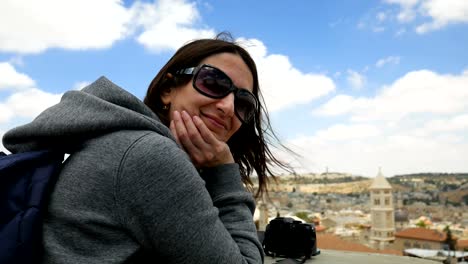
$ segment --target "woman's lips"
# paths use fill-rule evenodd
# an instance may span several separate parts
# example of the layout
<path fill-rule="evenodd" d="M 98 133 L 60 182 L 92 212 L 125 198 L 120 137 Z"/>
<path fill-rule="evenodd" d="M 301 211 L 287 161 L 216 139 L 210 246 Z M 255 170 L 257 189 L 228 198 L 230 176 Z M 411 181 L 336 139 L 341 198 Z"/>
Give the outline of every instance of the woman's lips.
<path fill-rule="evenodd" d="M 227 129 L 227 127 L 226 122 L 221 119 L 211 115 L 207 114 L 202 114 L 210 123 L 219 128 L 223 129 Z"/>

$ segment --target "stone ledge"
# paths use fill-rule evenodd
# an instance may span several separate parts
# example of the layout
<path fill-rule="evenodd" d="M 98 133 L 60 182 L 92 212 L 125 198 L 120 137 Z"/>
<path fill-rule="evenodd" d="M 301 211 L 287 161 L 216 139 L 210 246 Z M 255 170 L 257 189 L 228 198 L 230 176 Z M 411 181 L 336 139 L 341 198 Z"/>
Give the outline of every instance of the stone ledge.
<path fill-rule="evenodd" d="M 418 258 L 403 256 L 388 255 L 380 254 L 357 252 L 326 250 L 321 250 L 321 254 L 317 256 L 313 257 L 304 263 L 317 264 L 370 264 L 374 263 L 379 264 L 433 264 L 438 262 Z M 271 257 L 266 257 L 264 264 L 271 264 L 275 263 L 283 258 L 278 258 L 274 259 Z"/>

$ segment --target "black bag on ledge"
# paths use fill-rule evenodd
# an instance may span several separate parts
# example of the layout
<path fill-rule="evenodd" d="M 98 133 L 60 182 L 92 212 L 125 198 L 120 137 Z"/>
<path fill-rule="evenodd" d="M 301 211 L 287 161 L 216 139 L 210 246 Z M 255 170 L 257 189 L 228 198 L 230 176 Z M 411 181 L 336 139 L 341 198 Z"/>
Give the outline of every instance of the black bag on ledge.
<path fill-rule="evenodd" d="M 274 257 L 281 257 L 297 259 L 298 258 L 303 258 L 303 263 L 312 256 L 320 254 L 320 250 L 317 249 L 315 226 L 313 224 L 303 223 L 292 218 L 288 217 L 277 217 L 270 221 L 265 230 L 263 242 L 262 242 L 264 251 L 266 255 Z"/>

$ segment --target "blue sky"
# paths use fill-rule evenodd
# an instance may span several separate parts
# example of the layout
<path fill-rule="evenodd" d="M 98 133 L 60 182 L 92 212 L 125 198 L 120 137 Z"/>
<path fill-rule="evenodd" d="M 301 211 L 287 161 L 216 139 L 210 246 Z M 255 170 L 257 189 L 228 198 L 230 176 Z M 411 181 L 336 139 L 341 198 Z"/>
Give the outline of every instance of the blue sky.
<path fill-rule="evenodd" d="M 275 150 L 281 158 L 290 162 L 302 173 L 334 171 L 374 177 L 380 166 L 384 175 L 425 172 L 468 172 L 468 13 L 468 0 L 403 0 L 359 1 L 340 0 L 318 1 L 198 1 L 176 0 L 134 1 L 101 0 L 51 1 L 0 1 L 0 136 L 9 129 L 32 119 L 45 108 L 58 102 L 64 91 L 81 88 L 103 75 L 142 99 L 152 78 L 179 46 L 193 38 L 210 37 L 221 31 L 228 31 L 251 52 L 258 65 L 262 91 L 272 119 L 272 124 L 283 143 L 301 156 L 294 158 L 280 150 Z"/>

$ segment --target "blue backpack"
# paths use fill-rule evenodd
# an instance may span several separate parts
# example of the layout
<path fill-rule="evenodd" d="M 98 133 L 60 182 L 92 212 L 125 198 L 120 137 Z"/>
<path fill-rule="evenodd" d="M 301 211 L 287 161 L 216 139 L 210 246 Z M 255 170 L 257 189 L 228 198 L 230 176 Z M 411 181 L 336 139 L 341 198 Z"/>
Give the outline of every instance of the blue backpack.
<path fill-rule="evenodd" d="M 50 151 L 33 151 L 7 155 L 0 151 L 0 263 L 4 264 L 11 263 L 33 263 L 39 261 L 42 253 L 42 218 L 47 205 L 50 194 L 55 183 L 64 158 L 63 154 Z"/>

